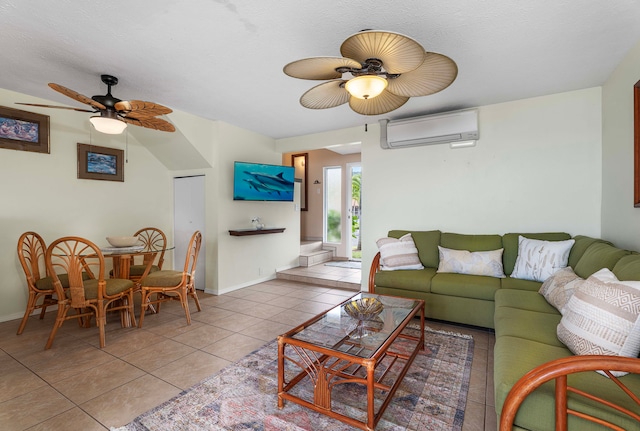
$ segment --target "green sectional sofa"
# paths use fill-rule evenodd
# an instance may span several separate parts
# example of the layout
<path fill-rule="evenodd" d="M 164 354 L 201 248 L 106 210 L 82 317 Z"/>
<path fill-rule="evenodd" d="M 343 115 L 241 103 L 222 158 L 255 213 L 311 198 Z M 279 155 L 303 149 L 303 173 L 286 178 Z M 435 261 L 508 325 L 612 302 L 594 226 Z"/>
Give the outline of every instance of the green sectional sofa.
<path fill-rule="evenodd" d="M 495 404 L 499 420 L 504 401 L 514 384 L 526 373 L 536 367 L 555 359 L 573 356 L 572 352 L 557 338 L 556 329 L 562 316 L 538 291 L 543 283 L 511 277 L 518 254 L 518 239 L 520 235 L 527 238 L 550 241 L 575 240 L 569 255 L 568 263 L 578 276 L 585 279 L 602 268 L 608 268 L 621 280 L 640 280 L 640 253 L 617 248 L 607 241 L 585 236 L 574 236 L 562 232 L 542 233 L 510 233 L 502 235 L 471 235 L 441 232 L 437 230 L 427 231 L 391 230 L 388 237 L 399 238 L 410 232 L 417 249 L 419 259 L 425 269 L 412 270 L 380 271 L 379 252 L 372 264 L 369 279 L 369 292 L 416 298 L 425 300 L 425 314 L 429 318 L 495 329 L 494 370 Z M 456 250 L 485 251 L 503 248 L 503 265 L 505 278 L 451 273 L 438 273 L 439 257 L 438 246 Z M 543 385 L 526 398 L 516 416 L 514 429 L 535 430 L 554 430 L 554 387 L 552 382 Z M 640 407 L 618 389 L 613 381 L 594 372 L 570 375 L 569 384 L 612 401 L 637 413 Z M 627 430 L 640 430 L 640 422 L 606 407 L 577 399 L 570 394 L 569 407 L 578 407 L 584 411 L 595 412 Z M 569 416 L 569 430 L 603 430 L 602 426 Z M 636 394 L 640 394 L 640 374 L 630 374 L 620 379 Z"/>

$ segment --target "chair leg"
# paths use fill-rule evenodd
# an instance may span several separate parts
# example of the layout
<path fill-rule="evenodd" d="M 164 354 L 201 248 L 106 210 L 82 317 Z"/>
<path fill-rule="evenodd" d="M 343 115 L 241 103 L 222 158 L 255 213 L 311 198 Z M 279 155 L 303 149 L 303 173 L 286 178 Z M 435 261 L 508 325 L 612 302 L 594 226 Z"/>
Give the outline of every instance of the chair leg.
<path fill-rule="evenodd" d="M 139 318 L 138 324 L 138 328 L 142 328 L 144 317 L 147 309 L 149 305 L 149 292 L 142 290 L 141 293 L 141 312 Z"/>
<path fill-rule="evenodd" d="M 51 348 L 53 342 L 59 328 L 61 327 L 65 320 L 65 317 L 70 307 L 68 304 L 64 304 L 58 303 L 58 308 L 57 313 L 56 320 L 52 329 L 50 333 L 49 337 L 45 346 L 45 351 Z"/>
<path fill-rule="evenodd" d="M 186 315 L 187 325 L 191 325 L 191 320 L 188 302 L 188 296 L 186 292 L 185 291 L 183 295 L 181 292 L 180 297 L 181 303 Z"/>
<path fill-rule="evenodd" d="M 133 296 L 133 292 L 130 292 L 128 296 L 128 311 L 130 318 L 131 322 L 131 326 L 135 327 L 136 326 L 137 326 L 135 314 L 134 300 Z"/>
<path fill-rule="evenodd" d="M 96 305 L 96 319 L 99 330 L 99 334 L 100 348 L 104 348 L 105 344 L 106 344 L 105 339 L 106 339 L 105 335 L 106 317 L 106 309 L 104 301 L 99 301 Z"/>
<path fill-rule="evenodd" d="M 189 291 L 189 295 L 194 299 L 197 309 L 198 313 L 199 312 L 201 311 L 201 307 L 198 296 L 197 297 L 197 293 L 194 289 Z"/>
<path fill-rule="evenodd" d="M 44 319 L 44 318 L 46 311 L 47 306 L 51 304 L 52 302 L 52 295 L 49 294 L 44 296 L 43 302 L 41 306 L 40 320 Z"/>
<path fill-rule="evenodd" d="M 35 304 L 37 299 L 34 292 L 29 292 L 28 303 L 24 315 L 17 332 L 17 336 L 21 334 L 26 326 L 28 319 L 33 311 L 35 310 Z"/>

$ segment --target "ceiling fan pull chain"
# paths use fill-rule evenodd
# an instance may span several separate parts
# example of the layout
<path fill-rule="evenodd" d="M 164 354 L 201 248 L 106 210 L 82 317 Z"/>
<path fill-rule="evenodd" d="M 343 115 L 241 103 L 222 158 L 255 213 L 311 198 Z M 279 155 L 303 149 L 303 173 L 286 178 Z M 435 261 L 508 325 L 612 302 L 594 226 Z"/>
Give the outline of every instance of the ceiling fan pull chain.
<path fill-rule="evenodd" d="M 126 142 L 125 143 L 125 163 L 128 163 L 128 130 L 125 135 Z"/>

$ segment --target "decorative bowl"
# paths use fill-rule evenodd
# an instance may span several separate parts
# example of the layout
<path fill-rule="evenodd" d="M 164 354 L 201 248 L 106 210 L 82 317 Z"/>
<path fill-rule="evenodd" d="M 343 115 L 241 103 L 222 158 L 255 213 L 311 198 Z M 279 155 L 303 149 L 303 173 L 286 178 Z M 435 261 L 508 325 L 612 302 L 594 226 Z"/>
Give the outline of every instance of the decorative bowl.
<path fill-rule="evenodd" d="M 136 236 L 111 236 L 106 238 L 110 245 L 114 247 L 128 247 L 133 246 L 138 244 L 139 238 Z"/>
<path fill-rule="evenodd" d="M 360 320 L 372 320 L 384 309 L 383 305 L 377 298 L 367 297 L 348 302 L 344 306 L 345 312 L 351 317 Z"/>

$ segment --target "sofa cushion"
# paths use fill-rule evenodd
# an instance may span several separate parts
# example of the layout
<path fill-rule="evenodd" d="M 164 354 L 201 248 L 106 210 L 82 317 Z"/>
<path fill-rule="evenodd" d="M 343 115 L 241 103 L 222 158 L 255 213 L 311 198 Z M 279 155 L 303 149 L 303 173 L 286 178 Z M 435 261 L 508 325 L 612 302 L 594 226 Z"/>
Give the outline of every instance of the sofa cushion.
<path fill-rule="evenodd" d="M 442 233 L 440 245 L 445 248 L 461 250 L 467 250 L 472 252 L 477 251 L 485 251 L 496 250 L 502 248 L 502 237 L 499 235 L 472 235 L 452 233 Z"/>
<path fill-rule="evenodd" d="M 571 239 L 563 241 L 550 241 L 531 239 L 519 236 L 518 256 L 511 277 L 543 282 L 558 270 L 567 266 L 568 259 L 570 250 L 575 241 Z"/>
<path fill-rule="evenodd" d="M 640 254 L 636 253 L 632 253 L 632 254 L 622 257 L 615 265 L 612 270 L 612 271 L 616 276 L 619 280 L 640 280 Z"/>
<path fill-rule="evenodd" d="M 424 269 L 420 261 L 418 255 L 418 251 L 412 238 L 411 234 L 407 233 L 398 239 L 389 237 L 378 239 L 376 242 L 380 252 L 380 259 L 381 269 L 384 271 L 405 270 L 409 269 L 413 270 Z"/>
<path fill-rule="evenodd" d="M 576 265 L 583 255 L 589 246 L 595 243 L 600 243 L 607 244 L 613 246 L 613 244 L 609 242 L 604 240 L 581 235 L 574 236 L 575 243 L 571 250 L 569 257 L 568 265 L 575 269 Z"/>
<path fill-rule="evenodd" d="M 375 274 L 375 286 L 394 288 L 422 292 L 429 292 L 430 290 L 431 280 L 436 273 L 436 268 L 427 268 L 420 270 L 401 270 L 389 272 L 380 271 Z"/>
<path fill-rule="evenodd" d="M 504 249 L 503 259 L 505 274 L 510 275 L 513 271 L 518 254 L 519 236 L 523 236 L 527 238 L 540 240 L 553 241 L 561 241 L 571 239 L 571 237 L 568 233 L 560 232 L 550 232 L 546 233 L 508 233 L 502 236 L 503 247 Z"/>
<path fill-rule="evenodd" d="M 495 308 L 503 307 L 507 307 L 544 313 L 555 315 L 560 319 L 558 310 L 547 302 L 541 295 L 536 292 L 514 289 L 499 289 L 495 295 Z"/>
<path fill-rule="evenodd" d="M 423 231 L 391 230 L 388 234 L 389 237 L 395 238 L 399 238 L 408 233 L 411 233 L 414 242 L 418 251 L 418 255 L 422 264 L 426 267 L 437 268 L 439 260 L 438 251 L 438 246 L 440 243 L 441 233 L 439 230 Z"/>
<path fill-rule="evenodd" d="M 576 274 L 582 278 L 586 279 L 593 274 L 603 268 L 607 268 L 611 270 L 620 259 L 630 253 L 629 251 L 623 250 L 603 242 L 592 242 L 586 249 L 582 256 L 573 268 Z"/>
<path fill-rule="evenodd" d="M 542 283 L 536 281 L 519 279 L 508 276 L 501 280 L 501 289 L 513 289 L 531 291 L 538 292 Z"/>
<path fill-rule="evenodd" d="M 476 275 L 489 276 L 501 278 L 505 277 L 503 269 L 502 258 L 503 249 L 489 251 L 473 252 L 465 250 L 458 250 L 450 249 L 439 246 L 440 261 L 438 268 L 438 273 L 454 273 Z"/>
<path fill-rule="evenodd" d="M 447 273 L 438 273 L 431 279 L 431 292 L 437 294 L 493 301 L 496 292 L 500 287 L 500 279 L 492 277 L 472 275 Z"/>
<path fill-rule="evenodd" d="M 640 281 L 619 281 L 610 270 L 603 268 L 580 284 L 564 309 L 564 314 L 557 328 L 558 338 L 575 354 L 617 355 L 631 357 L 637 357 L 640 352 Z"/>
<path fill-rule="evenodd" d="M 562 313 L 563 309 L 576 289 L 576 287 L 585 280 L 577 276 L 571 267 L 567 267 L 558 271 L 546 280 L 540 288 L 539 293 L 553 306 Z"/>
<path fill-rule="evenodd" d="M 561 319 L 562 315 L 502 306 L 496 308 L 494 314 L 496 337 L 506 336 L 510 336 L 527 339 L 548 345 L 560 347 L 565 347 L 563 343 L 559 340 L 556 334 L 556 329 Z M 532 294 L 535 292 L 521 292 Z"/>

